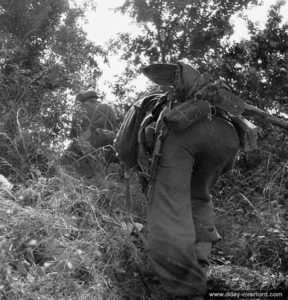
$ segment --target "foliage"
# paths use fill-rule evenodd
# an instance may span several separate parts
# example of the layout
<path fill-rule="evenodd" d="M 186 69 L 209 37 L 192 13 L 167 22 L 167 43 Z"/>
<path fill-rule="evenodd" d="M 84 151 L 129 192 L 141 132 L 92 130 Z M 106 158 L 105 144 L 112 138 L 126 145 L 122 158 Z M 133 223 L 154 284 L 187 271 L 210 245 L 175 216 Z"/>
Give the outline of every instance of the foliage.
<path fill-rule="evenodd" d="M 225 257 L 222 263 L 245 266 L 250 269 L 266 272 L 273 270 L 277 270 L 279 277 L 281 274 L 287 274 L 288 266 L 286 262 L 288 257 L 287 220 L 287 205 L 286 201 L 287 195 L 287 136 L 281 129 L 274 127 L 267 130 L 266 135 L 259 140 L 259 148 L 240 158 L 233 173 L 220 179 L 216 191 L 214 191 L 217 221 L 223 240 L 219 248 Z M 268 287 L 277 277 L 275 273 L 267 283 Z"/>
<path fill-rule="evenodd" d="M 131 104 L 135 101 L 132 97 L 135 97 L 135 92 L 137 95 L 137 91 L 135 91 L 135 87 L 131 82 L 135 77 L 135 73 L 127 66 L 125 69 L 123 74 L 117 76 L 115 82 L 108 84 L 111 89 L 113 93 L 117 98 L 117 102 L 116 106 L 119 113 L 123 115 L 123 113 L 127 112 Z M 108 47 L 111 48 L 112 46 Z"/>
<path fill-rule="evenodd" d="M 249 21 L 249 29 L 251 37 L 249 40 L 243 40 L 238 43 L 234 43 L 231 47 L 226 47 L 221 52 L 210 57 L 210 61 L 206 65 L 217 77 L 221 76 L 233 87 L 238 94 L 241 94 L 244 99 L 248 99 L 254 105 L 265 110 L 272 109 L 273 113 L 279 114 L 281 112 L 287 113 L 288 73 L 288 58 L 287 54 L 288 46 L 287 42 L 288 36 L 288 24 L 282 22 L 282 17 L 280 14 L 280 8 L 286 2 L 280 1 L 272 7 L 269 13 L 267 22 L 263 30 L 259 30 L 255 24 Z"/>
<path fill-rule="evenodd" d="M 146 202 L 136 177 L 132 176 L 131 185 L 132 208 L 130 214 L 125 205 L 125 184 L 119 177 L 119 166 L 112 164 L 107 170 L 99 160 L 97 172 L 92 178 L 86 179 L 71 166 L 66 170 L 59 168 L 57 173 L 48 178 L 40 174 L 14 187 L 13 191 L 1 200 L 0 220 L 3 225 L 0 230 L 0 292 L 4 299 L 95 299 L 168 299 L 149 265 L 147 247 Z M 226 291 L 249 290 L 264 291 L 288 287 L 288 283 L 284 276 L 288 273 L 287 258 L 288 252 L 287 245 L 285 213 L 286 202 L 279 202 L 275 196 L 285 199 L 287 165 L 278 171 L 279 177 L 270 174 L 277 172 L 279 161 L 266 155 L 266 159 L 262 160 L 257 174 L 238 166 L 235 172 L 222 178 L 213 194 L 216 204 L 216 224 L 223 238 L 221 242 L 213 247 L 211 269 L 209 275 L 209 291 L 222 290 Z M 262 167 L 269 172 L 263 172 Z"/>
<path fill-rule="evenodd" d="M 44 148 L 40 144 L 37 136 L 33 135 L 26 131 L 21 131 L 19 135 L 15 139 L 11 139 L 8 135 L 4 133 L 0 133 L 0 162 L 1 174 L 8 177 L 11 176 L 13 177 L 13 182 L 25 182 L 28 178 L 33 178 L 36 173 L 42 173 L 48 176 L 54 172 L 54 164 L 53 153 L 47 149 L 44 152 Z"/>
<path fill-rule="evenodd" d="M 1 118 L 0 123 L 2 132 L 6 132 L 12 139 L 16 136 L 20 128 L 34 130 L 44 133 L 50 139 L 46 141 L 46 145 L 65 136 L 69 119 L 69 96 L 67 91 L 77 92 L 81 89 L 95 85 L 95 79 L 101 74 L 96 60 L 96 55 L 104 56 L 105 54 L 101 48 L 88 41 L 85 33 L 81 28 L 81 21 L 84 17 L 84 7 L 73 5 L 66 0 L 38 1 L 28 0 L 20 1 L 14 0 L 10 1 L 0 0 L 1 12 L 0 29 L 0 97 L 1 103 L 0 110 Z"/>
<path fill-rule="evenodd" d="M 184 0 L 186 1 L 168 1 L 157 0 L 153 1 L 128 1 L 119 9 L 124 13 L 129 13 L 143 28 L 142 34 L 134 38 L 125 37 L 124 41 L 127 46 L 126 59 L 132 59 L 135 65 L 141 63 L 141 54 L 147 58 L 149 63 L 162 62 L 162 63 L 174 61 L 184 57 L 196 61 L 201 57 L 209 50 L 221 48 L 221 39 L 232 34 L 233 30 L 229 21 L 231 16 L 250 4 L 256 4 L 257 1 L 244 0 L 227 2 L 222 0 L 212 1 Z"/>
<path fill-rule="evenodd" d="M 105 173 L 104 169 L 99 168 L 98 172 L 91 182 L 78 178 L 75 172 L 73 177 L 61 169 L 55 177 L 48 178 L 40 176 L 31 180 L 27 180 L 25 185 L 19 185 L 14 189 L 12 197 L 2 199 L 0 218 L 4 225 L 1 229 L 0 252 L 0 288 L 1 298 L 14 299 L 57 299 L 62 297 L 66 299 L 121 299 L 124 293 L 129 293 L 129 281 L 130 275 L 137 280 L 147 266 L 147 261 L 143 262 L 141 257 L 140 248 L 135 247 L 134 242 L 141 246 L 140 242 L 135 234 L 131 237 L 130 224 L 128 214 L 123 211 L 124 189 L 115 179 L 118 175 L 114 173 Z M 135 213 L 143 213 L 143 196 L 139 200 L 139 206 Z M 145 289 L 140 280 L 137 284 L 141 290 Z M 142 217 L 134 217 L 136 222 Z M 125 269 L 128 265 L 131 270 Z"/>
<path fill-rule="evenodd" d="M 37 1 L 31 0 L 13 1 L 0 0 L 0 55 L 0 132 L 7 136 L 9 143 L 5 144 L 3 139 L 0 149 L 1 163 L 1 172 L 7 175 L 18 173 L 17 178 L 25 179 L 33 165 L 46 165 L 41 171 L 47 171 L 48 153 L 51 149 L 60 150 L 63 146 L 69 132 L 72 113 L 72 103 L 70 94 L 76 93 L 83 89 L 96 86 L 95 80 L 101 74 L 97 61 L 100 57 L 105 58 L 105 52 L 98 46 L 87 40 L 87 35 L 81 27 L 85 16 L 85 9 L 89 5 L 93 5 L 93 1 L 85 1 L 82 7 L 68 0 Z M 18 148 L 19 141 L 26 146 Z M 10 145 L 9 151 L 4 150 Z M 40 162 L 38 156 L 42 156 Z"/>
<path fill-rule="evenodd" d="M 250 5 L 256 4 L 260 1 L 254 0 L 225 1 L 221 0 L 207 1 L 190 0 L 180 1 L 156 0 L 154 1 L 127 1 L 120 7 L 117 10 L 130 15 L 139 25 L 142 31 L 136 36 L 132 36 L 124 33 L 119 35 L 118 39 L 111 40 L 110 48 L 122 50 L 122 58 L 129 62 L 129 67 L 130 73 L 126 72 L 122 77 L 127 76 L 127 81 L 136 76 L 144 64 L 173 62 L 179 59 L 184 58 L 190 59 L 194 63 L 201 66 L 203 58 L 207 53 L 214 52 L 222 48 L 221 42 L 224 37 L 230 36 L 233 32 L 233 28 L 230 22 L 230 17 Z M 113 92 L 118 96 L 116 88 Z"/>

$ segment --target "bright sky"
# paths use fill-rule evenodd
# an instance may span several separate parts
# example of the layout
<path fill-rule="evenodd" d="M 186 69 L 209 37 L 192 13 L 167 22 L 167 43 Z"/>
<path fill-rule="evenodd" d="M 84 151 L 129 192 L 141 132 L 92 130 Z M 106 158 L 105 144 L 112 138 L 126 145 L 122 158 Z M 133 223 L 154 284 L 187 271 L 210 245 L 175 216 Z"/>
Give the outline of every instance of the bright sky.
<path fill-rule="evenodd" d="M 134 24 L 129 16 L 114 12 L 114 8 L 121 6 L 126 0 L 97 0 L 97 6 L 96 11 L 92 11 L 87 15 L 88 19 L 88 23 L 85 27 L 88 34 L 88 38 L 95 42 L 96 44 L 103 45 L 108 42 L 110 38 L 115 37 L 117 33 L 126 32 L 132 35 L 137 33 L 139 30 L 136 24 Z M 116 76 L 121 74 L 125 68 L 125 63 L 115 56 L 110 56 L 109 59 L 110 67 L 106 64 L 99 64 L 103 71 L 103 76 L 99 79 L 98 84 L 103 89 L 109 99 L 110 97 L 112 102 L 113 95 L 108 87 L 108 82 L 114 81 Z M 143 75 L 135 83 L 139 88 L 144 85 L 147 80 Z"/>
<path fill-rule="evenodd" d="M 271 6 L 277 2 L 277 0 L 263 0 L 263 4 L 260 6 L 255 7 L 251 9 L 246 12 L 249 19 L 254 22 L 258 22 L 261 29 L 262 27 L 263 29 L 266 19 L 267 19 L 268 11 Z M 238 41 L 242 38 L 245 38 L 248 34 L 247 26 L 246 25 L 244 20 L 236 16 L 235 17 L 231 19 L 234 24 L 235 28 L 235 32 L 233 36 L 232 35 L 232 40 Z M 281 13 L 284 17 L 283 21 L 287 21 L 288 20 L 287 15 L 288 17 L 288 5 L 287 0 L 285 0 L 286 4 L 282 7 L 281 12 Z"/>
<path fill-rule="evenodd" d="M 126 0 L 98 0 L 96 11 L 91 11 L 88 15 L 88 24 L 84 27 L 87 31 L 89 40 L 90 39 L 99 45 L 104 45 L 110 38 L 115 37 L 116 34 L 120 32 L 127 32 L 131 34 L 136 34 L 138 29 L 135 24 L 131 23 L 131 19 L 127 16 L 119 13 L 114 13 L 113 9 L 124 3 Z M 121 74 L 125 67 L 125 62 L 120 61 L 118 57 L 110 57 L 110 67 L 106 65 L 100 65 L 103 69 L 103 75 L 99 82 L 99 86 L 103 88 L 108 98 L 113 97 L 109 91 L 106 81 L 114 81 L 114 76 Z M 268 10 L 271 5 L 276 3 L 276 0 L 263 0 L 264 4 L 262 6 L 251 9 L 247 12 L 247 14 L 250 20 L 259 22 L 260 28 L 263 26 L 267 17 Z M 231 20 L 235 25 L 235 33 L 232 37 L 233 40 L 237 41 L 248 36 L 248 31 L 245 22 L 239 18 L 236 17 Z M 283 16 L 285 16 L 284 20 L 288 22 L 288 4 L 287 2 L 281 12 Z M 138 79 L 135 83 L 139 88 L 145 84 L 144 76 Z"/>

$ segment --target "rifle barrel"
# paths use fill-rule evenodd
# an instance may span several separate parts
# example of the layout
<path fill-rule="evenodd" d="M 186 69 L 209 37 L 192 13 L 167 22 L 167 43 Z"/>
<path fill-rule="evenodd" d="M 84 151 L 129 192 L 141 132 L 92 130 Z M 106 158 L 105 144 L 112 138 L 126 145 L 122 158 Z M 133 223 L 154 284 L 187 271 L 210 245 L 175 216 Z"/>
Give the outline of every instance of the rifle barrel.
<path fill-rule="evenodd" d="M 270 114 L 258 108 L 253 106 L 246 103 L 243 105 L 245 106 L 245 110 L 253 112 L 267 119 L 271 122 L 283 128 L 288 129 L 288 122 L 284 120 Z"/>

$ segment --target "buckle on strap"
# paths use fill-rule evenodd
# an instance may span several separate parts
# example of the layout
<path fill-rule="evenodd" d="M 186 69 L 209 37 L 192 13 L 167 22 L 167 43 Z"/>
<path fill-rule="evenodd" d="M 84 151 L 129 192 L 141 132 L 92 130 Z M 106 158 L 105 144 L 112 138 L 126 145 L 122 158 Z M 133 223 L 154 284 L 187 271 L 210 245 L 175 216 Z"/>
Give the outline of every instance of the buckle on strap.
<path fill-rule="evenodd" d="M 207 117 L 210 122 L 212 120 L 212 116 L 213 117 L 216 115 L 217 111 L 216 112 L 216 107 L 212 105 L 207 101 L 204 101 L 208 104 L 209 108 L 209 112 Z"/>

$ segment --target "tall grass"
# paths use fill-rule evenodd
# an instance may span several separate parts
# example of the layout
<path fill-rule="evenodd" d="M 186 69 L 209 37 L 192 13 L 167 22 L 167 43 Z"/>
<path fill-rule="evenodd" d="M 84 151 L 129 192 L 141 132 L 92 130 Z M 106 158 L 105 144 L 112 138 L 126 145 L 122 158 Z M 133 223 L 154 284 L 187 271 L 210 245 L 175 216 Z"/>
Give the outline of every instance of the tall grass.
<path fill-rule="evenodd" d="M 94 153 L 85 158 L 87 161 L 75 158 L 63 167 L 58 163 L 54 173 L 48 176 L 34 169 L 33 176 L 27 176 L 25 180 L 15 181 L 12 192 L 0 194 L 0 298 L 5 299 L 140 299 L 168 299 L 161 287 L 149 264 L 146 240 L 146 200 L 141 192 L 141 188 L 135 175 L 131 179 L 131 196 L 133 205 L 130 213 L 125 206 L 125 186 L 121 178 L 119 165 L 113 164 L 106 167 L 100 154 Z M 234 171 L 221 179 L 213 193 L 215 205 L 215 216 L 217 228 L 222 236 L 222 241 L 213 247 L 208 290 L 223 289 L 228 291 L 239 289 L 267 290 L 288 288 L 287 204 L 284 200 L 287 194 L 287 164 L 283 158 L 279 159 L 268 151 L 262 158 L 258 165 L 246 170 L 237 165 Z M 86 177 L 85 172 L 88 163 L 98 171 Z"/>

